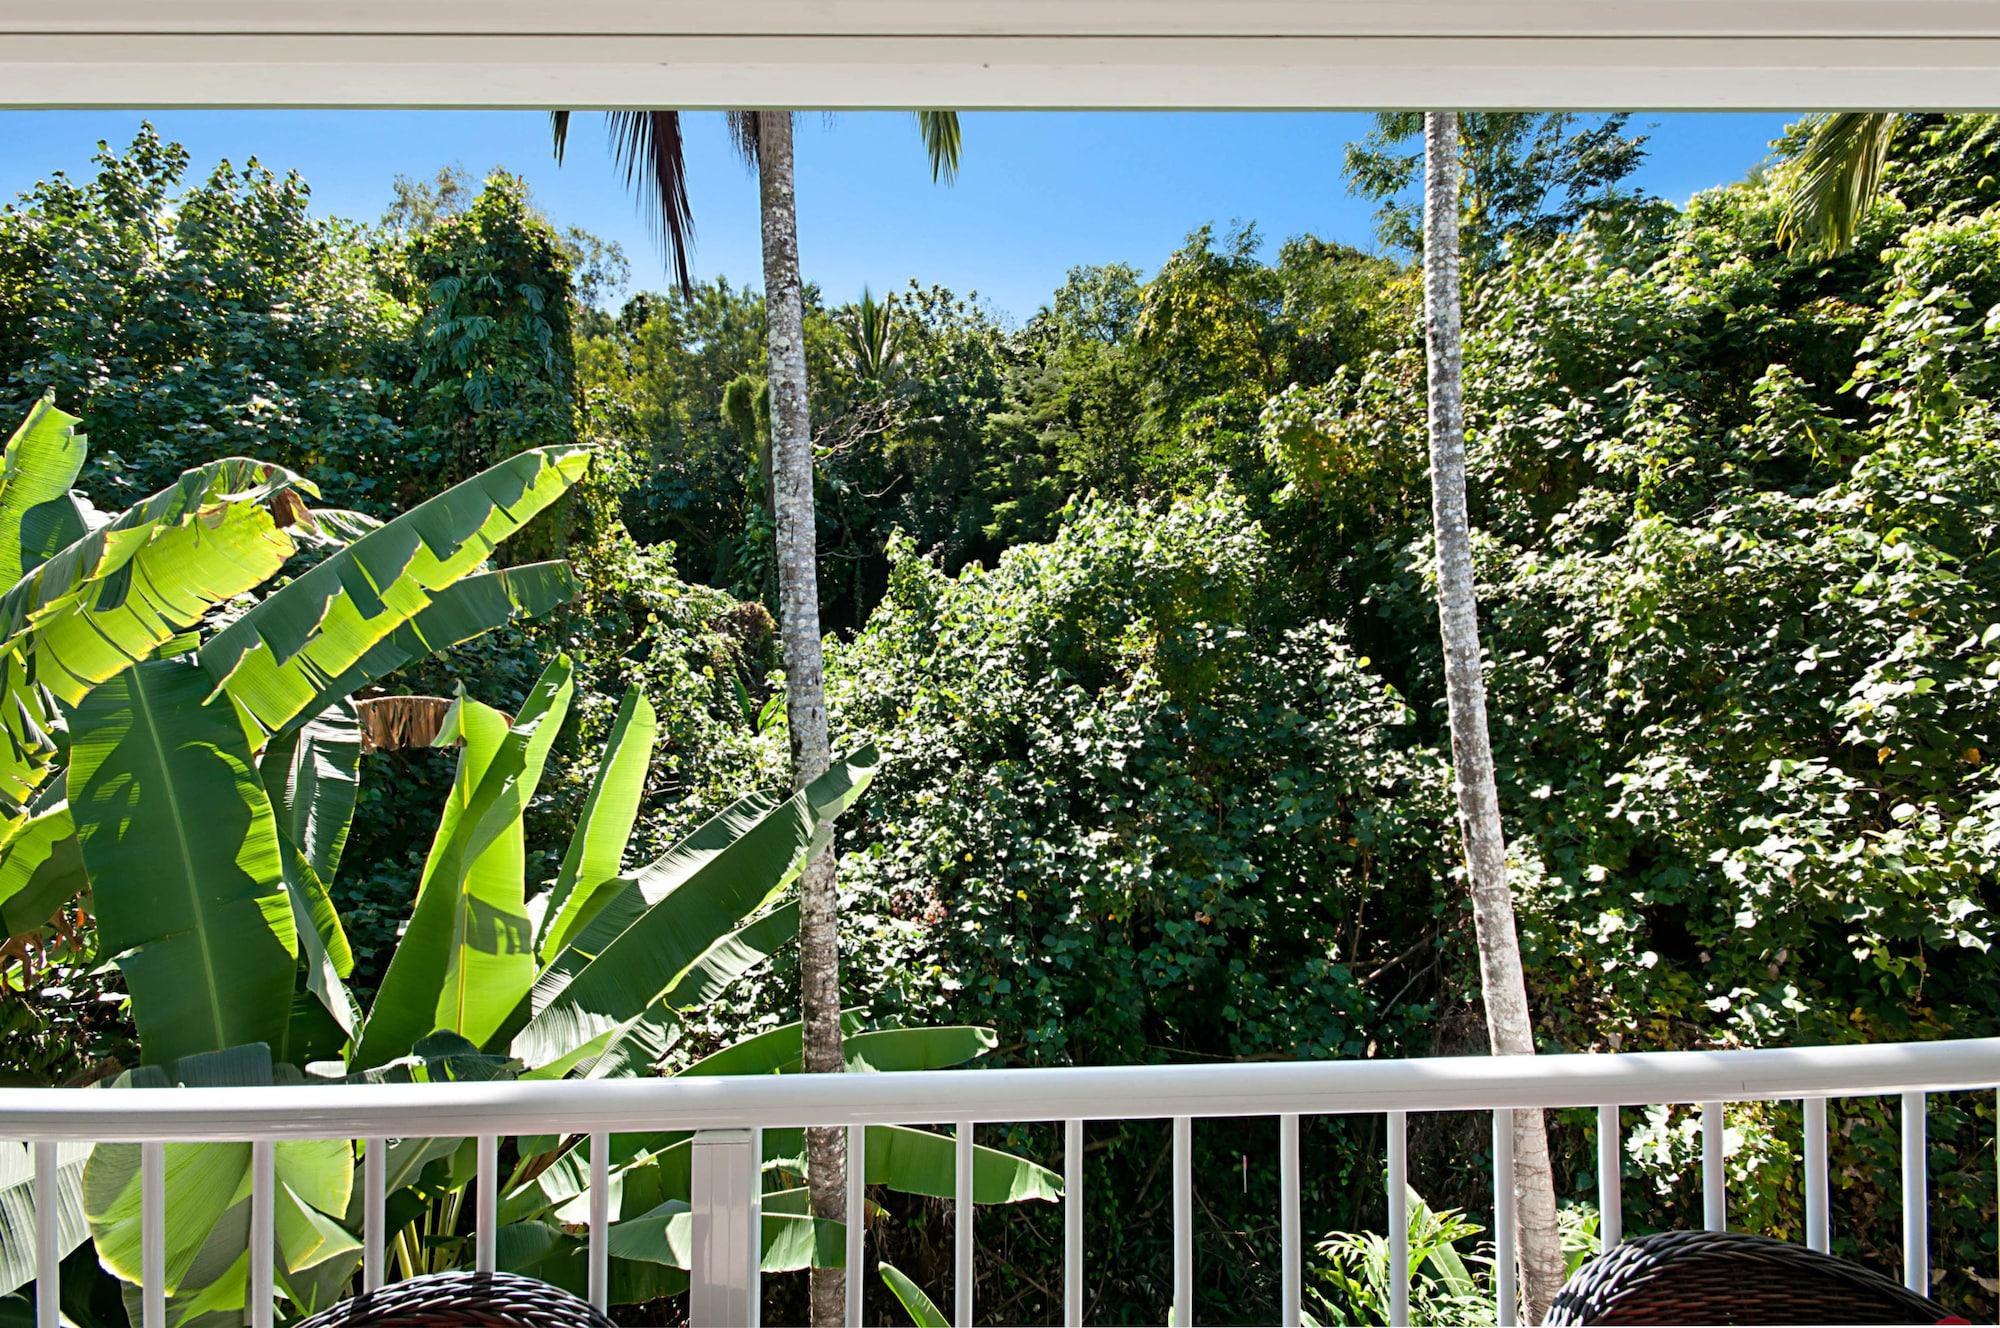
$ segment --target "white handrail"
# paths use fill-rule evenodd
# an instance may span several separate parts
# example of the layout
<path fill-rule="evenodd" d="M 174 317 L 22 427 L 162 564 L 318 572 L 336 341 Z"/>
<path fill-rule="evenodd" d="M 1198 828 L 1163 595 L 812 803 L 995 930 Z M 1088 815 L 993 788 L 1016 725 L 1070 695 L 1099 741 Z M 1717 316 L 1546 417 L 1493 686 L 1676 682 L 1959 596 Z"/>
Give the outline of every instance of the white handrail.
<path fill-rule="evenodd" d="M 556 1122 L 570 1132 L 644 1132 L 706 1128 L 795 1128 L 810 1125 L 926 1124 L 1339 1114 L 1579 1107 L 1929 1092 L 1990 1087 L 2000 1082 L 2000 1037 L 1955 1041 L 1745 1050 L 1134 1067 L 1017 1069 L 579 1081 L 100 1090 L 57 1088 L 0 1089 L 0 1138 L 29 1141 L 124 1142 L 539 1134 Z"/>

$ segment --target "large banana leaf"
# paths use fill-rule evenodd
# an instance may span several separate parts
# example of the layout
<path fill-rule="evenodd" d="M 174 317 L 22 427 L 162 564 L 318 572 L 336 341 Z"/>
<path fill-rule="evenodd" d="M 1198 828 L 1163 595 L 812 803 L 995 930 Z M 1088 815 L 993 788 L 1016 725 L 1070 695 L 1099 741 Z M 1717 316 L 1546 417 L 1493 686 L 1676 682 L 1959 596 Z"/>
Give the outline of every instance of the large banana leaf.
<path fill-rule="evenodd" d="M 197 657 L 219 691 L 226 691 L 244 712 L 248 729 L 264 732 L 279 730 L 322 700 L 324 684 L 345 674 L 394 631 L 431 605 L 439 592 L 478 570 L 496 546 L 568 489 L 588 467 L 589 451 L 578 446 L 530 450 L 492 467 L 362 536 L 250 610 L 204 644 Z"/>
<path fill-rule="evenodd" d="M 241 1307 L 242 1289 L 239 1265 L 247 1240 L 251 1177 L 249 1144 L 167 1144 L 165 1182 L 167 1203 L 166 1266 L 169 1293 L 180 1299 L 174 1309 Z M 274 1212 L 280 1272 L 301 1270 L 331 1257 L 344 1246 L 326 1214 L 343 1212 L 352 1199 L 352 1153 L 345 1141 L 281 1141 L 274 1147 L 274 1174 L 279 1186 Z M 82 1182 L 83 1205 L 102 1266 L 129 1284 L 141 1280 L 141 1148 L 128 1144 L 102 1144 L 93 1149 Z M 297 1072 L 273 1064 L 267 1048 L 258 1045 L 188 1058 L 121 1077 L 113 1088 L 166 1086 L 245 1087 L 298 1082 Z"/>
<path fill-rule="evenodd" d="M 0 854 L 0 932 L 10 936 L 40 928 L 59 909 L 82 892 L 88 881 L 65 794 L 65 783 L 60 776 L 39 795 L 27 819 L 18 826 L 14 838 Z"/>
<path fill-rule="evenodd" d="M 874 774 L 876 755 L 870 747 L 834 767 L 813 784 L 748 822 L 727 811 L 632 879 L 645 910 L 579 966 L 571 966 L 568 950 L 535 982 L 530 1023 L 513 1039 L 512 1053 L 532 1068 L 603 1046 L 668 992 L 714 945 L 774 899 L 799 874 L 818 837 L 830 831 L 832 821 L 858 797 Z M 613 913 L 608 904 L 571 949 L 581 955 L 598 924 Z M 730 832 L 725 845 L 716 849 L 718 821 Z"/>
<path fill-rule="evenodd" d="M 761 1215 L 760 1268 L 765 1273 L 797 1272 L 811 1267 L 836 1268 L 843 1266 L 845 1251 L 843 1222 L 815 1219 L 801 1212 L 771 1211 L 768 1207 Z M 650 1211 L 612 1225 L 607 1231 L 608 1249 L 614 1258 L 657 1263 L 687 1271 L 691 1265 L 693 1216 L 686 1202 L 671 1199 Z M 767 1205 L 780 1195 L 764 1195 Z"/>
<path fill-rule="evenodd" d="M 354 707 L 343 699 L 304 725 L 275 736 L 258 765 L 276 820 L 282 872 L 305 967 L 307 989 L 323 1004 L 341 1030 L 351 1035 L 358 1021 L 354 1004 L 342 981 L 353 969 L 353 954 L 329 891 L 351 822 L 358 789 L 360 735 Z"/>
<path fill-rule="evenodd" d="M 415 661 L 493 630 L 514 618 L 542 616 L 574 595 L 576 586 L 567 563 L 552 560 L 471 575 L 436 593 L 427 607 L 379 641 L 339 675 L 322 682 L 287 729 Z"/>
<path fill-rule="evenodd" d="M 278 570 L 296 546 L 278 520 L 296 521 L 305 510 L 294 488 L 311 488 L 288 473 L 241 459 L 226 459 L 186 472 L 175 485 L 133 507 L 108 524 L 79 537 L 12 583 L 0 598 L 0 798 L 0 846 L 19 830 L 22 810 L 53 765 L 58 750 L 49 736 L 57 721 L 56 701 L 74 705 L 91 686 L 148 657 L 213 606 L 260 583 Z"/>
<path fill-rule="evenodd" d="M 916 1328 L 949 1328 L 950 1321 L 923 1290 L 911 1279 L 893 1265 L 885 1262 L 880 1265 L 880 1272 L 883 1280 Z"/>
<path fill-rule="evenodd" d="M 524 1074 L 525 1079 L 551 1079 L 574 1075 L 590 1078 L 619 1077 L 649 1073 L 678 1040 L 681 1023 L 680 1011 L 699 1008 L 797 936 L 798 905 L 787 901 L 712 943 L 669 989 L 636 1018 L 625 1022 L 607 1040 L 595 1039 Z"/>
<path fill-rule="evenodd" d="M 174 485 L 138 503 L 107 524 L 74 542 L 19 579 L 0 598 L 0 642 L 35 654 L 37 679 L 64 703 L 75 704 L 92 685 L 143 658 L 218 603 L 257 586 L 280 569 L 297 547 L 281 525 L 307 516 L 296 491 L 312 492 L 310 484 L 285 470 L 242 458 L 226 458 L 186 471 Z"/>
<path fill-rule="evenodd" d="M 871 1126 L 866 1129 L 866 1182 L 900 1192 L 949 1199 L 956 1194 L 955 1141 L 950 1135 L 904 1126 Z M 974 1146 L 973 1202 L 980 1205 L 1059 1200 L 1062 1192 L 1061 1178 L 1053 1171 L 1003 1151 L 983 1146 Z M 804 1130 L 778 1129 L 763 1131 L 765 1161 L 804 1175 Z"/>
<path fill-rule="evenodd" d="M 655 711 L 641 689 L 634 687 L 627 691 L 614 722 L 579 821 L 551 892 L 539 951 L 544 960 L 560 951 L 601 906 L 600 892 L 617 876 L 638 810 L 657 730 Z"/>
<path fill-rule="evenodd" d="M 76 431 L 77 419 L 56 409 L 48 399 L 32 406 L 27 418 L 8 442 L 0 469 L 0 585 L 10 586 L 57 549 L 85 533 L 68 493 L 86 457 L 85 437 Z"/>
<path fill-rule="evenodd" d="M 36 1274 L 34 1233 L 38 1230 L 34 1184 L 34 1147 L 28 1144 L 0 1142 L 0 1296 L 30 1282 Z M 92 1146 L 86 1143 L 64 1144 L 57 1146 L 57 1250 L 62 1257 L 89 1237 L 82 1206 L 81 1177 Z"/>
<path fill-rule="evenodd" d="M 124 971 L 148 1064 L 251 1042 L 282 1045 L 289 1015 L 298 940 L 284 883 L 273 811 L 234 717 L 225 706 L 203 704 L 209 685 L 201 670 L 178 660 L 140 664 L 93 690 L 73 713 L 70 806 L 91 880 L 100 946 Z"/>
<path fill-rule="evenodd" d="M 464 742 L 457 775 L 419 885 L 410 922 L 388 968 L 351 1063 L 354 1069 L 366 1069 L 407 1053 L 421 1036 L 442 1028 L 481 1044 L 498 1030 L 526 994 L 535 977 L 533 925 L 526 906 L 522 818 L 574 693 L 569 659 L 559 656 L 537 681 L 512 726 L 497 712 L 461 695 L 438 740 Z"/>

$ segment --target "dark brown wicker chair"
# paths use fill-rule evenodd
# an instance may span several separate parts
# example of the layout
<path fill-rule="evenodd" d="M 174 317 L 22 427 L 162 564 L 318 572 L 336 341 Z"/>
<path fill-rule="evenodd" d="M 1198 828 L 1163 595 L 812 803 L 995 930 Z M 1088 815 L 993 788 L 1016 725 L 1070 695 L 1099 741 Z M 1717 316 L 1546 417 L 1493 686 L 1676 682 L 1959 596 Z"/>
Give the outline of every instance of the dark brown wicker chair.
<path fill-rule="evenodd" d="M 1948 1318 L 1944 1308 L 1866 1267 L 1794 1244 L 1748 1234 L 1703 1232 L 1667 1232 L 1626 1242 L 1584 1264 L 1562 1289 L 1544 1323 L 1551 1325 L 1696 1325 L 1935 1324 Z"/>
<path fill-rule="evenodd" d="M 297 1328 L 614 1328 L 611 1320 L 581 1299 L 539 1280 L 511 1273 L 450 1272 L 416 1277 L 340 1303 L 302 1322 Z"/>

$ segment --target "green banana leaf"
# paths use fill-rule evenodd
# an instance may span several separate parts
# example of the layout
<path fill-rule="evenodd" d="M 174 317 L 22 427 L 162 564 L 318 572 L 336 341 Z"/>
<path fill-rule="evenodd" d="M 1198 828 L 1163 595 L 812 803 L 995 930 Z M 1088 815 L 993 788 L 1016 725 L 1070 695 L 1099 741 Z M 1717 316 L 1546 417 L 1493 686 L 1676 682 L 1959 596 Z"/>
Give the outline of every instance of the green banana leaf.
<path fill-rule="evenodd" d="M 281 733 L 415 661 L 488 632 L 516 618 L 538 618 L 573 596 L 577 585 L 567 563 L 552 560 L 471 575 L 435 593 L 429 605 L 375 644 L 343 672 L 322 682 Z"/>
<path fill-rule="evenodd" d="M 296 547 L 275 513 L 293 521 L 305 508 L 294 489 L 311 489 L 291 474 L 240 459 L 226 459 L 186 472 L 174 486 L 129 509 L 113 521 L 76 539 L 11 584 L 0 598 L 0 834 L 2 847 L 18 832 L 23 810 L 60 755 L 50 735 L 59 724 L 58 702 L 75 705 L 92 686 L 149 657 L 215 605 L 258 584 L 280 568 Z"/>
<path fill-rule="evenodd" d="M 885 1262 L 879 1265 L 882 1279 L 910 1319 L 915 1328 L 949 1328 L 950 1321 L 923 1290 L 897 1268 Z"/>
<path fill-rule="evenodd" d="M 604 902 L 597 896 L 618 874 L 644 789 L 646 775 L 657 732 L 656 713 L 641 689 L 633 687 L 625 695 L 615 718 L 585 804 L 550 895 L 539 951 L 544 960 L 559 952 Z"/>
<path fill-rule="evenodd" d="M 19 825 L 13 839 L 0 854 L 0 931 L 10 937 L 39 929 L 60 909 L 83 891 L 89 882 L 68 804 L 64 779 L 59 775 L 37 798 L 26 820 Z"/>
<path fill-rule="evenodd" d="M 91 882 L 100 945 L 125 974 L 147 1064 L 249 1043 L 284 1044 L 299 943 L 282 874 L 275 819 L 237 723 L 226 707 L 202 704 L 209 687 L 202 671 L 182 661 L 154 661 L 138 665 L 92 691 L 72 715 L 69 806 Z"/>
<path fill-rule="evenodd" d="M 32 406 L 27 417 L 8 442 L 0 468 L 0 585 L 11 585 L 61 547 L 84 534 L 68 494 L 86 458 L 86 439 L 75 429 L 80 420 L 55 408 L 51 399 L 45 399 Z M 53 543 L 65 533 L 69 538 Z"/>
<path fill-rule="evenodd" d="M 345 675 L 392 632 L 433 604 L 439 592 L 480 569 L 495 547 L 574 484 L 588 467 L 589 451 L 580 447 L 549 447 L 524 452 L 472 477 L 357 539 L 264 600 L 205 642 L 197 656 L 219 692 L 226 692 L 242 710 L 257 747 L 262 737 L 316 708 L 324 681 Z"/>
<path fill-rule="evenodd" d="M 527 1079 L 554 1079 L 573 1075 L 586 1078 L 620 1077 L 648 1073 L 678 1041 L 682 1021 L 678 1012 L 704 1006 L 798 934 L 798 904 L 788 901 L 716 940 L 682 974 L 672 987 L 636 1018 L 623 1022 L 607 1039 L 595 1039 L 522 1075 Z"/>
<path fill-rule="evenodd" d="M 818 836 L 860 795 L 874 774 L 876 755 L 870 747 L 839 764 L 806 789 L 751 820 L 727 810 L 632 878 L 646 909 L 593 954 L 587 946 L 614 909 L 609 905 L 535 982 L 530 1023 L 513 1039 L 512 1053 L 532 1068 L 604 1047 L 630 1022 L 639 1018 L 745 918 L 768 906 L 803 868 Z M 717 822 L 729 833 L 727 843 L 717 848 Z M 579 967 L 569 961 L 589 955 Z"/>
<path fill-rule="evenodd" d="M 535 980 L 533 926 L 526 904 L 522 818 L 573 695 L 570 661 L 560 655 L 539 678 L 511 727 L 500 713 L 460 695 L 437 741 L 464 741 L 457 775 L 419 885 L 411 920 L 386 972 L 350 1064 L 365 1070 L 405 1053 L 425 1034 L 442 1028 L 482 1045 L 509 1017 Z"/>
<path fill-rule="evenodd" d="M 863 1031 L 857 1016 L 847 1011 L 843 1017 L 843 1060 L 849 1072 L 950 1068 L 984 1055 L 998 1043 L 992 1029 L 979 1026 L 938 1026 Z M 795 1021 L 766 1031 L 722 1049 L 689 1066 L 681 1075 L 730 1075 L 802 1072 L 802 1024 Z"/>
<path fill-rule="evenodd" d="M 351 704 L 343 700 L 302 726 L 274 737 L 258 764 L 276 821 L 282 874 L 300 944 L 307 985 L 344 1033 L 351 1035 L 358 1023 L 358 1013 L 343 981 L 352 971 L 353 955 L 329 890 L 350 825 L 358 791 L 360 740 L 357 716 Z"/>
<path fill-rule="evenodd" d="M 587 1293 L 587 1248 L 584 1241 L 545 1221 L 504 1224 L 496 1233 L 496 1264 L 501 1270 L 533 1277 L 581 1297 Z M 686 1272 L 656 1262 L 627 1260 L 613 1256 L 609 1261 L 608 1299 L 614 1305 L 642 1304 L 685 1293 L 689 1287 Z"/>
<path fill-rule="evenodd" d="M 0 1141 L 0 1231 L 6 1234 L 0 1241 L 0 1296 L 32 1282 L 36 1274 L 34 1234 L 38 1231 L 34 1186 L 34 1147 L 28 1144 Z M 57 1147 L 57 1203 L 58 1258 L 66 1255 L 89 1237 L 83 1212 L 81 1189 L 82 1174 L 92 1147 L 86 1143 L 63 1143 Z"/>
<path fill-rule="evenodd" d="M 800 1213 L 766 1211 L 761 1216 L 761 1270 L 768 1273 L 796 1272 L 812 1267 L 836 1268 L 844 1266 L 845 1225 L 838 1221 L 815 1219 Z M 657 1263 L 687 1271 L 691 1265 L 693 1215 L 685 1202 L 673 1199 L 641 1215 L 614 1224 L 607 1229 L 608 1249 L 614 1258 Z"/>
<path fill-rule="evenodd" d="M 36 656 L 36 678 L 63 702 L 74 705 L 93 684 L 144 658 L 218 603 L 254 588 L 280 570 L 297 546 L 278 520 L 295 521 L 304 510 L 297 492 L 315 493 L 309 483 L 283 469 L 242 458 L 226 458 L 186 471 L 173 486 L 148 498 L 66 547 L 18 580 L 0 598 L 0 642 Z"/>
<path fill-rule="evenodd" d="M 239 1263 L 247 1244 L 252 1152 L 248 1144 L 189 1143 L 165 1145 L 167 1285 L 178 1318 L 192 1304 L 205 1311 L 243 1305 Z M 274 1208 L 278 1268 L 285 1273 L 309 1268 L 338 1252 L 343 1242 L 328 1229 L 328 1214 L 344 1212 L 353 1200 L 352 1150 L 344 1140 L 282 1141 L 274 1145 L 274 1175 L 279 1187 Z M 141 1267 L 141 1148 L 134 1144 L 99 1144 L 92 1151 L 82 1177 L 82 1203 L 101 1264 L 121 1280 L 137 1284 Z M 273 1063 L 268 1048 L 259 1044 L 183 1058 L 166 1067 L 151 1066 L 123 1075 L 104 1091 L 174 1085 L 214 1087 L 263 1086 L 300 1081 L 296 1071 Z"/>
<path fill-rule="evenodd" d="M 904 1193 L 940 1198 L 956 1197 L 955 1141 L 950 1135 L 904 1126 L 871 1126 L 866 1129 L 866 1182 Z M 975 1145 L 973 1202 L 982 1205 L 1058 1200 L 1062 1194 L 1062 1179 L 1053 1171 L 1003 1151 Z M 804 1175 L 804 1130 L 794 1129 L 764 1131 L 765 1161 L 797 1174 Z"/>

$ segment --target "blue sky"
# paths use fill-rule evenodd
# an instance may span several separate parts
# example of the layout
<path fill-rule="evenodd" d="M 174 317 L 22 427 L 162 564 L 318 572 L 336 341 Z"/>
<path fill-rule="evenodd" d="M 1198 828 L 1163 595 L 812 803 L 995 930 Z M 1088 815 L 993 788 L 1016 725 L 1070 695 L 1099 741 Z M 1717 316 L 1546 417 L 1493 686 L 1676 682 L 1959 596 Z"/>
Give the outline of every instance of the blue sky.
<path fill-rule="evenodd" d="M 1302 232 L 1372 245 L 1371 206 L 1348 195 L 1341 171 L 1342 147 L 1367 130 L 1367 117 L 1357 114 L 993 112 L 965 116 L 963 170 L 952 187 L 932 185 L 912 118 L 907 113 L 863 112 L 801 117 L 798 145 L 804 275 L 837 300 L 898 287 L 913 276 L 980 293 L 1005 315 L 1030 316 L 1073 264 L 1120 261 L 1151 269 L 1197 224 L 1253 220 L 1273 240 Z M 622 243 L 632 263 L 634 288 L 664 286 L 665 265 L 605 151 L 600 117 L 578 116 L 564 167 L 551 160 L 546 115 L 526 112 L 215 111 L 206 112 L 0 112 L 0 199 L 8 199 L 56 170 L 81 171 L 100 138 L 122 146 L 145 118 L 190 149 L 201 174 L 222 158 L 301 171 L 325 213 L 372 220 L 388 205 L 395 175 L 428 176 L 447 163 L 479 174 L 498 164 L 525 176 L 552 217 Z M 1636 183 L 1678 203 L 1703 188 L 1739 179 L 1760 161 L 1789 116 L 1766 114 L 1658 114 L 1636 119 L 1651 134 L 1651 154 Z M 689 163 L 697 223 L 696 272 L 759 285 L 755 182 L 732 152 L 717 114 L 689 115 Z"/>

